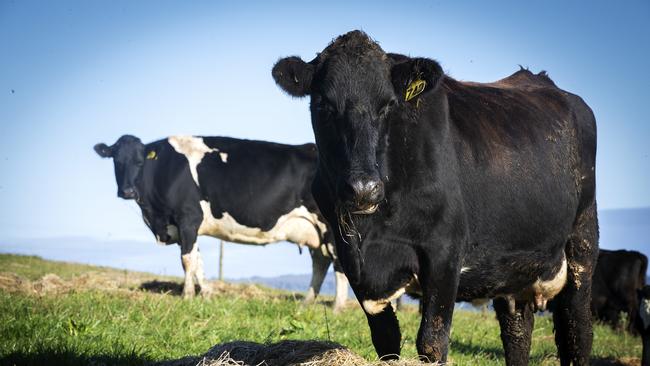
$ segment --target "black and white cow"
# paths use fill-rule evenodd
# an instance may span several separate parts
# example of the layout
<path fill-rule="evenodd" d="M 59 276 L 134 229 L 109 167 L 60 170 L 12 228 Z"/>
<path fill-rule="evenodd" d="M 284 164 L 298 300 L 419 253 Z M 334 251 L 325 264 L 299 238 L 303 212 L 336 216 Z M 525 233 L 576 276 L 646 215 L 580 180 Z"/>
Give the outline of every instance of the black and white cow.
<path fill-rule="evenodd" d="M 502 80 L 486 84 L 457 81 L 445 75 L 437 61 L 388 53 L 361 31 L 352 31 L 337 38 L 308 63 L 295 56 L 279 60 L 271 72 L 277 84 L 293 97 L 311 96 L 311 115 L 319 156 L 319 165 L 312 188 L 319 207 L 334 229 L 337 253 L 351 285 L 366 314 L 375 348 L 380 357 L 395 358 L 400 352 L 400 329 L 390 301 L 405 292 L 421 292 L 423 312 L 416 343 L 419 356 L 428 361 L 446 361 L 454 302 L 494 297 L 507 364 L 528 364 L 534 308 L 543 308 L 547 300 L 557 296 L 559 309 L 554 313 L 555 337 L 561 364 L 588 365 L 592 341 L 592 329 L 590 309 L 591 277 L 599 251 L 595 189 L 596 126 L 592 111 L 579 97 L 558 88 L 544 72 L 536 75 L 523 69 Z"/>
<path fill-rule="evenodd" d="M 635 325 L 638 319 L 639 309 L 638 293 L 646 284 L 648 260 L 646 256 L 636 251 L 618 250 L 613 251 L 601 249 L 599 253 L 598 260 L 593 277 L 592 300 L 591 305 L 593 314 L 596 318 L 605 322 L 615 328 L 619 327 L 619 314 L 624 311 L 627 316 L 627 329 L 634 333 L 638 330 Z"/>
<path fill-rule="evenodd" d="M 198 235 L 206 235 L 237 243 L 262 245 L 280 241 L 287 241 L 310 248 L 313 269 L 311 283 L 305 302 L 313 301 L 318 293 L 332 259 L 333 248 L 327 249 L 333 236 L 321 216 L 310 191 L 310 185 L 315 173 L 317 154 L 314 144 L 292 145 L 217 137 L 174 136 L 145 145 L 136 136 L 124 135 L 111 146 L 101 143 L 93 147 L 101 157 L 113 158 L 119 198 L 135 199 L 141 209 L 144 221 L 161 244 L 179 243 L 181 250 L 181 259 L 185 274 L 183 294 L 187 297 L 194 295 L 194 278 L 203 292 L 209 290 L 204 281 L 203 264 L 196 241 Z M 339 309 L 345 302 L 347 295 L 347 279 L 335 263 L 336 292 L 335 309 Z"/>

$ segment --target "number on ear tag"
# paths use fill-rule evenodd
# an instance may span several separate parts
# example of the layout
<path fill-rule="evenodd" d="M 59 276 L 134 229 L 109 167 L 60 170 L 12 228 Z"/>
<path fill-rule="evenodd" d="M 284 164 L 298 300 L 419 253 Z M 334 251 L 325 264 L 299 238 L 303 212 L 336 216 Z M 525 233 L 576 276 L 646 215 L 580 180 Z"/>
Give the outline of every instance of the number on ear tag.
<path fill-rule="evenodd" d="M 413 81 L 408 85 L 408 86 L 406 90 L 405 97 L 405 101 L 408 101 L 412 99 L 423 92 L 426 86 L 426 82 L 424 80 L 418 79 Z"/>
<path fill-rule="evenodd" d="M 151 160 L 156 160 L 157 158 L 157 154 L 155 150 L 152 150 L 147 154 L 146 159 Z"/>

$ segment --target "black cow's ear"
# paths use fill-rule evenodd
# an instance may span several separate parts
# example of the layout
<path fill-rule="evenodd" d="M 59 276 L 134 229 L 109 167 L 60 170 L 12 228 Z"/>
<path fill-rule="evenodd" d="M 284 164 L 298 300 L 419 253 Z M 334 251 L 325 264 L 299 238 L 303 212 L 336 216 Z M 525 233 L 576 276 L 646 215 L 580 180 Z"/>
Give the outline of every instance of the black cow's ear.
<path fill-rule="evenodd" d="M 112 156 L 112 148 L 108 146 L 104 143 L 99 143 L 94 146 L 95 153 L 96 152 L 100 157 L 107 158 L 108 158 Z"/>
<path fill-rule="evenodd" d="M 276 83 L 287 93 L 295 97 L 302 97 L 310 93 L 311 85 L 314 72 L 314 65 L 305 62 L 297 56 L 291 56 L 279 60 L 274 66 L 272 70 L 272 75 Z"/>
<path fill-rule="evenodd" d="M 395 55 L 396 57 L 390 57 L 393 64 L 391 68 L 391 80 L 396 93 L 403 101 L 417 100 L 417 97 L 424 93 L 432 91 L 437 89 L 444 77 L 444 73 L 441 67 L 436 61 L 425 58 L 407 58 L 402 55 Z"/>

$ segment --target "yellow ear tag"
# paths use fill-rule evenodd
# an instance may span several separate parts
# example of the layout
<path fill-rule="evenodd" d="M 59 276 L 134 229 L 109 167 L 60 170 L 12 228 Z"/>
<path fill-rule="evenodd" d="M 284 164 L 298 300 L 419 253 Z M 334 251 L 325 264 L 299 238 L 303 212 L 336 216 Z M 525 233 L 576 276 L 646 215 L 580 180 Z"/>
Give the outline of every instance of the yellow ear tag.
<path fill-rule="evenodd" d="M 408 101 L 412 99 L 423 92 L 426 86 L 426 82 L 424 80 L 418 79 L 413 81 L 408 85 L 408 86 L 406 90 L 405 97 L 405 101 Z"/>
<path fill-rule="evenodd" d="M 157 159 L 157 155 L 155 150 L 152 150 L 147 154 L 146 159 L 151 160 L 155 160 Z"/>

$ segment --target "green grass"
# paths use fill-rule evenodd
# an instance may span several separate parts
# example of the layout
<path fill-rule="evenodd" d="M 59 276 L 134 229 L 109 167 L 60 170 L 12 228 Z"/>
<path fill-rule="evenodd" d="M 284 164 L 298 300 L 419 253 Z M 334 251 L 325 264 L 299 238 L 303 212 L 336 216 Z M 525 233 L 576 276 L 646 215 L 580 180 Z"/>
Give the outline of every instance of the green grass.
<path fill-rule="evenodd" d="M 308 339 L 331 340 L 345 345 L 368 360 L 376 360 L 365 318 L 361 310 L 355 306 L 335 316 L 326 305 L 320 304 L 305 307 L 289 292 L 264 289 L 261 295 L 251 297 L 237 292 L 216 295 L 209 299 L 199 298 L 184 300 L 178 296 L 144 291 L 133 285 L 138 280 L 150 280 L 155 276 L 98 267 L 47 261 L 34 257 L 0 255 L 0 272 L 9 272 L 35 281 L 50 272 L 68 280 L 89 271 L 132 279 L 116 290 L 84 288 L 61 294 L 39 294 L 0 288 L 0 364 L 127 364 L 136 365 L 154 361 L 176 359 L 184 356 L 202 354 L 215 344 L 235 340 L 246 340 L 258 342 L 273 342 L 286 339 Z M 498 325 L 492 312 L 455 311 L 453 324 L 450 359 L 460 365 L 504 365 Z M 593 358 L 619 358 L 639 357 L 641 350 L 640 339 L 597 325 L 595 330 Z M 531 364 L 557 364 L 550 316 L 536 317 Z M 415 357 L 415 337 L 420 320 L 416 310 L 411 308 L 399 313 L 403 337 L 403 356 Z"/>

